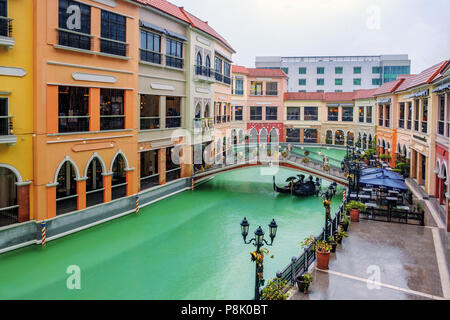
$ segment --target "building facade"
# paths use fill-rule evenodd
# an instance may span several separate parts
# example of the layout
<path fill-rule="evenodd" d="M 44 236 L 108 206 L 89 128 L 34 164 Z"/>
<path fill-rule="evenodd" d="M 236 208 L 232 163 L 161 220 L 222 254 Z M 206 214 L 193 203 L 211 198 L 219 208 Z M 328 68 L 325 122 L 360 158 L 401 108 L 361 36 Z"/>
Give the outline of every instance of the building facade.
<path fill-rule="evenodd" d="M 310 56 L 288 57 L 256 57 L 255 62 L 256 68 L 276 68 L 281 69 L 289 76 L 288 87 L 288 92 L 348 92 L 363 89 L 370 89 L 379 87 L 384 83 L 396 79 L 397 75 L 410 74 L 410 61 L 407 55 L 375 55 L 373 56 Z"/>
<path fill-rule="evenodd" d="M 35 137 L 33 129 L 33 30 L 33 0 L 1 0 L 0 5 L 0 152 L 0 227 L 7 224 L 22 222 L 35 218 L 33 208 L 33 200 L 32 196 L 34 175 L 33 166 L 33 141 Z"/>

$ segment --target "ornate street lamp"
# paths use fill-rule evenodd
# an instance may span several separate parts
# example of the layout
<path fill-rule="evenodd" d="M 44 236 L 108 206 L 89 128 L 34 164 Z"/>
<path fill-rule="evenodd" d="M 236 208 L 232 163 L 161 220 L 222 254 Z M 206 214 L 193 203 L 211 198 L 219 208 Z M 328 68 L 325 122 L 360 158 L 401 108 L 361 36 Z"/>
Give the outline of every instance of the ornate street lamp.
<path fill-rule="evenodd" d="M 245 216 L 241 223 L 241 232 L 245 244 L 252 244 L 256 247 L 256 251 L 251 253 L 252 257 L 252 261 L 256 261 L 255 276 L 255 300 L 260 300 L 260 286 L 264 284 L 263 273 L 263 254 L 260 249 L 265 244 L 271 247 L 276 236 L 278 226 L 274 219 L 270 223 L 268 226 L 269 228 L 269 236 L 271 240 L 269 244 L 264 238 L 264 232 L 260 225 L 254 232 L 255 237 L 246 242 L 246 239 L 250 225 Z"/>

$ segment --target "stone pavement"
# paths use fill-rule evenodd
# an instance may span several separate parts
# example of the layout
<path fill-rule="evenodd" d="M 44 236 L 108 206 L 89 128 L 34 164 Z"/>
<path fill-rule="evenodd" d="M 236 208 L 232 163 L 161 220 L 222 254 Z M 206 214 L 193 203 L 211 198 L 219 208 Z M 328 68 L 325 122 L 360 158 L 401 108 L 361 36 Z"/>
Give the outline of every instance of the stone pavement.
<path fill-rule="evenodd" d="M 315 278 L 308 294 L 300 293 L 295 287 L 295 293 L 289 298 L 295 300 L 313 300 L 328 299 L 332 300 L 347 299 L 357 300 L 366 299 L 376 300 L 380 299 L 395 300 L 430 299 L 450 299 L 449 268 L 449 247 L 441 241 L 443 236 L 448 242 L 448 234 L 441 235 L 441 229 L 434 227 L 425 227 L 366 220 L 362 220 L 358 223 L 352 223 L 349 229 L 349 235 L 331 256 L 328 271 L 321 271 L 314 268 L 312 272 Z M 376 281 L 376 283 L 368 282 L 368 280 Z"/>

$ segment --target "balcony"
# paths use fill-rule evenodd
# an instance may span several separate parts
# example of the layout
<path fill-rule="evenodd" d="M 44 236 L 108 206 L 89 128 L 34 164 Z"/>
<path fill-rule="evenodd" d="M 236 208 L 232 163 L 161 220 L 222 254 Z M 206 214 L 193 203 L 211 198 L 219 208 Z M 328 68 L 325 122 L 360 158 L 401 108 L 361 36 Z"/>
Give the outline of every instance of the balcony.
<path fill-rule="evenodd" d="M 140 57 L 141 61 L 143 61 L 147 62 L 161 65 L 162 61 L 161 56 L 163 55 L 159 52 L 157 52 L 141 48 L 140 49 Z"/>
<path fill-rule="evenodd" d="M 92 35 L 82 33 L 66 29 L 57 28 L 58 36 L 58 44 L 62 46 L 70 47 L 85 50 L 91 50 L 93 37 Z"/>
<path fill-rule="evenodd" d="M 111 39 L 103 38 L 99 38 L 100 40 L 100 51 L 103 53 L 119 56 L 127 56 L 128 50 L 128 43 Z"/>
<path fill-rule="evenodd" d="M 198 134 L 201 133 L 207 133 L 211 132 L 214 128 L 213 119 L 211 118 L 196 118 L 198 119 L 193 119 L 193 127 L 194 133 Z"/>
<path fill-rule="evenodd" d="M 17 136 L 13 134 L 13 118 L 10 116 L 0 116 L 0 144 L 15 144 L 17 141 Z"/>
<path fill-rule="evenodd" d="M 250 93 L 251 96 L 263 96 L 263 94 L 262 90 L 251 90 Z"/>
<path fill-rule="evenodd" d="M 338 121 L 338 115 L 328 115 L 328 121 Z"/>
<path fill-rule="evenodd" d="M 240 90 L 236 89 L 238 90 L 233 90 L 233 95 L 242 95 L 240 96 L 244 95 L 244 93 L 243 89 L 238 89 Z"/>
<path fill-rule="evenodd" d="M 183 69 L 184 65 L 183 63 L 183 59 L 179 57 L 168 55 L 166 55 L 166 66 L 175 68 L 179 69 Z"/>
<path fill-rule="evenodd" d="M 199 65 L 195 65 L 195 80 L 202 82 L 212 83 L 215 82 L 215 74 L 214 69 L 204 66 Z"/>
<path fill-rule="evenodd" d="M 14 39 L 12 37 L 12 21 L 13 19 L 6 17 L 0 16 L 0 45 L 3 46 L 7 47 L 9 49 L 13 47 L 15 43 Z"/>
<path fill-rule="evenodd" d="M 266 96 L 278 96 L 278 91 L 276 90 L 267 90 L 266 92 Z"/>

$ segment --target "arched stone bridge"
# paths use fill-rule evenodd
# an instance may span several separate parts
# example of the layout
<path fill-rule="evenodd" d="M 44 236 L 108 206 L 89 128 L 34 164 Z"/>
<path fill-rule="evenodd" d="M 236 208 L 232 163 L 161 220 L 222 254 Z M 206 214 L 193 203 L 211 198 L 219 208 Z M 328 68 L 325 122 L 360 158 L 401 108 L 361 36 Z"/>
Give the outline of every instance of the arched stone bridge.
<path fill-rule="evenodd" d="M 206 170 L 195 173 L 193 176 L 194 181 L 196 181 L 222 172 L 234 170 L 241 168 L 255 166 L 264 166 L 277 165 L 301 171 L 334 182 L 343 186 L 348 186 L 348 181 L 345 177 L 341 169 L 333 165 L 329 165 L 329 170 L 325 172 L 323 163 L 317 160 L 308 158 L 309 161 L 304 162 L 305 157 L 295 154 L 290 153 L 286 159 L 280 156 L 278 161 L 273 159 L 266 161 L 246 161 L 248 162 L 241 161 L 234 164 L 229 164 L 215 165 Z"/>

